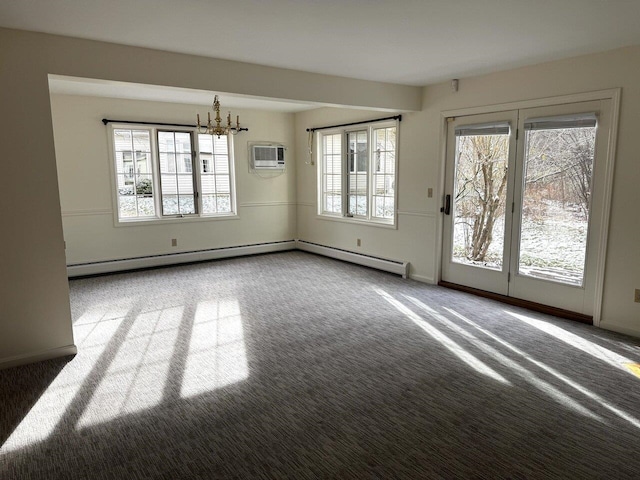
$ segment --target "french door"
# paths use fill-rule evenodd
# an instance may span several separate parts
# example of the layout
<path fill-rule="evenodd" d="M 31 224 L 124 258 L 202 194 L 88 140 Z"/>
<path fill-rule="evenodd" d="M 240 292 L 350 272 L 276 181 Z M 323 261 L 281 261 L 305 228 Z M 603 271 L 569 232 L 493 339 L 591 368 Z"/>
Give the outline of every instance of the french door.
<path fill-rule="evenodd" d="M 448 121 L 443 240 L 442 280 L 589 315 L 593 314 L 595 283 L 604 199 L 604 160 L 608 149 L 611 100 L 593 101 L 460 117 Z"/>

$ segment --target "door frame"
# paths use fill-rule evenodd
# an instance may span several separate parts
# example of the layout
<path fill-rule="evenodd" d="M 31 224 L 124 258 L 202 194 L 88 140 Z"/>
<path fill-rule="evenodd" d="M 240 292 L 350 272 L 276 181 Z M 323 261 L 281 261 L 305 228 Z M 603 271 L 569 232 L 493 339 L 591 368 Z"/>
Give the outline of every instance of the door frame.
<path fill-rule="evenodd" d="M 439 186 L 441 205 L 444 203 L 446 160 L 447 128 L 447 118 L 480 114 L 497 113 L 509 110 L 516 110 L 539 107 L 543 107 L 598 100 L 611 100 L 610 125 L 607 153 L 604 159 L 604 185 L 605 189 L 600 220 L 599 243 L 596 253 L 595 290 L 593 302 L 593 324 L 599 327 L 601 319 L 602 300 L 611 205 L 613 186 L 613 179 L 618 133 L 621 88 L 603 90 L 550 97 L 491 105 L 440 111 L 440 151 Z M 444 222 L 443 215 L 439 215 L 436 229 L 437 241 L 434 261 L 436 282 L 442 279 L 443 239 L 443 228 Z"/>

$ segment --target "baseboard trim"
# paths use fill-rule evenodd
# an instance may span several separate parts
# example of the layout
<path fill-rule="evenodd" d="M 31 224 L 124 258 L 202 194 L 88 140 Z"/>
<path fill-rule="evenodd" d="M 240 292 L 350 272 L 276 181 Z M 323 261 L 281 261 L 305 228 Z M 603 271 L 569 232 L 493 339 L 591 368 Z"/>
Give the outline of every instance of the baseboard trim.
<path fill-rule="evenodd" d="M 300 250 L 325 256 L 357 264 L 400 275 L 404 278 L 407 278 L 409 270 L 409 262 L 390 260 L 381 258 L 352 252 L 345 250 L 339 249 L 301 240 L 296 240 L 296 248 Z"/>
<path fill-rule="evenodd" d="M 591 325 L 593 324 L 593 317 L 579 313 L 545 305 L 521 299 L 506 296 L 474 288 L 448 282 L 444 281 L 439 281 L 438 285 L 495 300 L 503 303 L 520 307 L 539 312 Z"/>
<path fill-rule="evenodd" d="M 149 268 L 186 263 L 191 263 L 219 259 L 292 250 L 296 249 L 296 243 L 293 239 L 288 241 L 274 242 L 196 251 L 140 257 L 71 265 L 67 266 L 67 273 L 69 278 Z"/>
<path fill-rule="evenodd" d="M 609 324 L 605 322 L 601 322 L 598 327 L 607 330 L 608 330 L 627 335 L 638 338 L 640 338 L 640 330 L 624 327 L 619 326 L 614 324 Z"/>
<path fill-rule="evenodd" d="M 424 283 L 432 284 L 436 284 L 436 283 L 433 277 L 429 277 L 421 275 L 415 274 L 410 274 L 409 277 L 410 279 L 418 281 Z"/>
<path fill-rule="evenodd" d="M 0 370 L 28 364 L 77 354 L 77 348 L 74 344 L 38 352 L 28 353 L 0 359 Z"/>

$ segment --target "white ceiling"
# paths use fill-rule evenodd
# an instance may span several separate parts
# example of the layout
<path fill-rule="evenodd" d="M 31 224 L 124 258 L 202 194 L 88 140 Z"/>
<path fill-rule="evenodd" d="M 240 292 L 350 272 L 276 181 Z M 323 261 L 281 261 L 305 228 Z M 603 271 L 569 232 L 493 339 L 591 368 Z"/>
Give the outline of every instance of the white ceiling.
<path fill-rule="evenodd" d="M 640 0 L 252 0 L 120 0 L 98 1 L 76 0 L 0 0 L 0 26 L 45 32 L 301 70 L 364 79 L 412 85 L 420 85 L 630 45 L 640 44 Z"/>

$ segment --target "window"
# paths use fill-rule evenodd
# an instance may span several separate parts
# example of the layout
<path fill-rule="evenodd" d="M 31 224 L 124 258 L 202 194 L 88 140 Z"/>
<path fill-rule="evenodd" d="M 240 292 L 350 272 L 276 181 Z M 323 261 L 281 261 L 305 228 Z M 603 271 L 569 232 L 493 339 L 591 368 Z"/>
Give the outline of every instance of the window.
<path fill-rule="evenodd" d="M 374 123 L 347 130 L 319 132 L 319 214 L 329 217 L 346 217 L 358 220 L 394 224 L 395 216 L 397 149 L 397 123 Z"/>
<path fill-rule="evenodd" d="M 112 135 L 116 185 L 116 197 L 118 220 L 122 222 L 141 220 L 145 221 L 189 217 L 229 216 L 235 213 L 232 147 L 229 138 L 198 134 L 192 130 L 167 130 L 144 126 L 126 127 L 113 126 L 111 130 Z"/>

